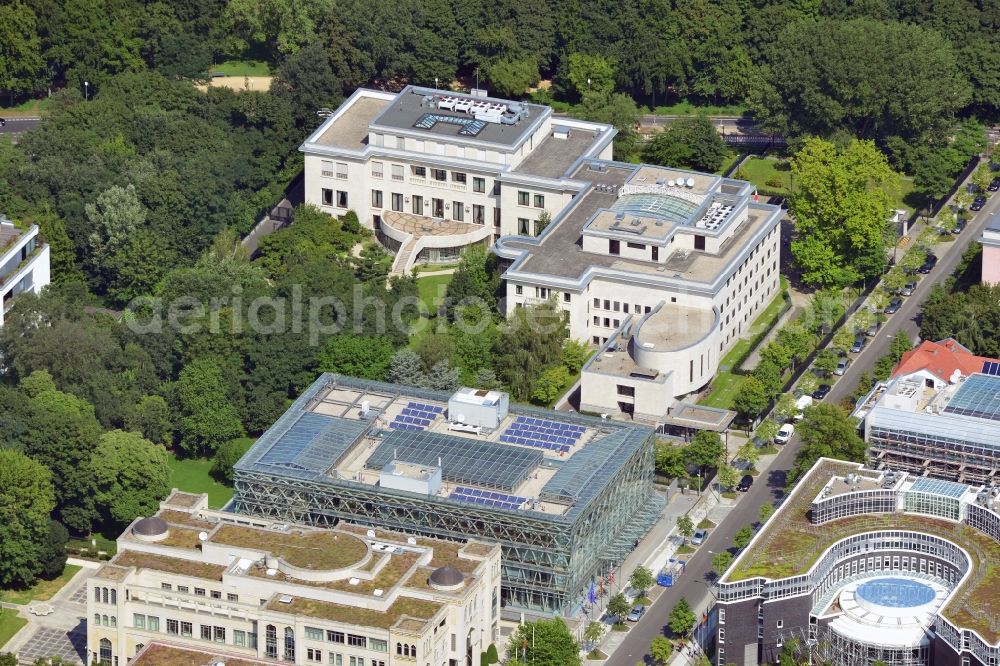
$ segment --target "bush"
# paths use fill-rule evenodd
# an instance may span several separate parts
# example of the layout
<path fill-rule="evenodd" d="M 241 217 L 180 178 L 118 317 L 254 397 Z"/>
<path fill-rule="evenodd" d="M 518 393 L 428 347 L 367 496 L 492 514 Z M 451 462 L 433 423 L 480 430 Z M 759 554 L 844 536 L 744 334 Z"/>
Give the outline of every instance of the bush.
<path fill-rule="evenodd" d="M 210 472 L 217 480 L 231 486 L 233 482 L 233 465 L 247 452 L 255 441 L 249 438 L 240 438 L 225 442 L 221 445 L 215 454 Z"/>

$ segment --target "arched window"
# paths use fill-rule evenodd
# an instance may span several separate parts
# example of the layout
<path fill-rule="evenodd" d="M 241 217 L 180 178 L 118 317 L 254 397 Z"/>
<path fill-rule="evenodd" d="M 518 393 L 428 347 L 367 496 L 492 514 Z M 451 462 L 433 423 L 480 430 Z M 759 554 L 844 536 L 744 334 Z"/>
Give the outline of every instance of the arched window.
<path fill-rule="evenodd" d="M 290 627 L 286 627 L 284 631 L 284 653 L 283 660 L 294 662 L 295 658 L 295 641 L 294 630 Z"/>
<path fill-rule="evenodd" d="M 95 612 L 94 619 L 94 625 L 96 626 L 100 626 L 101 624 L 101 618 L 100 614 L 96 613 Z"/>
<path fill-rule="evenodd" d="M 265 656 L 273 659 L 277 659 L 277 640 L 276 627 L 273 625 L 267 625 L 265 631 Z"/>
<path fill-rule="evenodd" d="M 111 666 L 112 660 L 112 644 L 110 640 L 106 638 L 101 638 L 99 645 L 99 661 L 102 666 Z"/>
<path fill-rule="evenodd" d="M 102 588 L 102 603 L 108 603 L 109 599 L 109 592 L 108 588 Z"/>
<path fill-rule="evenodd" d="M 117 604 L 117 590 L 115 589 L 111 589 L 110 592 L 110 603 L 113 604 Z"/>
<path fill-rule="evenodd" d="M 417 656 L 416 646 L 414 645 L 410 645 L 410 656 L 415 659 Z"/>
<path fill-rule="evenodd" d="M 116 616 L 111 616 L 110 619 L 110 625 L 112 628 L 116 628 L 117 624 Z"/>
<path fill-rule="evenodd" d="M 400 656 L 402 656 L 403 652 L 402 651 L 402 644 L 398 642 L 397 641 L 396 648 L 396 654 Z"/>

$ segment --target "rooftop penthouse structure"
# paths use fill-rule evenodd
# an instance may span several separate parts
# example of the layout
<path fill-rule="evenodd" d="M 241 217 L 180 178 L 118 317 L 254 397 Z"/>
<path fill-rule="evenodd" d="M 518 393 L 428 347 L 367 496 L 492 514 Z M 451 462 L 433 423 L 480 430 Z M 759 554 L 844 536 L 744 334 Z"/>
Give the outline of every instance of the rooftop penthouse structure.
<path fill-rule="evenodd" d="M 514 613 L 525 611 L 549 614 L 569 612 L 580 603 L 590 582 L 616 566 L 655 521 L 664 502 L 652 489 L 654 432 L 647 427 L 511 404 L 504 392 L 463 389 L 453 394 L 325 374 L 307 389 L 234 467 L 235 493 L 232 508 L 238 513 L 331 528 L 343 521 L 438 538 L 479 539 L 500 544 L 503 552 L 502 603 Z"/>
<path fill-rule="evenodd" d="M 154 516 L 136 519 L 118 539 L 118 554 L 88 580 L 87 662 L 109 666 L 136 658 L 150 666 L 296 664 L 359 665 L 468 663 L 499 637 L 500 550 L 497 545 L 474 541 L 443 541 L 343 523 L 329 530 L 209 510 L 206 496 L 174 491 Z"/>
<path fill-rule="evenodd" d="M 873 464 L 883 468 L 967 483 L 1000 484 L 1000 361 L 974 355 L 953 339 L 938 342 L 924 341 L 918 348 L 904 355 L 888 382 L 878 384 L 859 404 L 855 413 L 862 421 Z"/>
<path fill-rule="evenodd" d="M 866 469 L 860 464 L 821 458 L 804 477 L 717 583 L 717 664 L 775 663 L 783 644 L 793 638 L 819 662 L 842 666 L 882 661 L 890 666 L 961 666 L 987 666 L 1000 660 L 1000 575 L 995 564 L 1000 561 L 1000 488 L 969 485 L 887 471 Z"/>

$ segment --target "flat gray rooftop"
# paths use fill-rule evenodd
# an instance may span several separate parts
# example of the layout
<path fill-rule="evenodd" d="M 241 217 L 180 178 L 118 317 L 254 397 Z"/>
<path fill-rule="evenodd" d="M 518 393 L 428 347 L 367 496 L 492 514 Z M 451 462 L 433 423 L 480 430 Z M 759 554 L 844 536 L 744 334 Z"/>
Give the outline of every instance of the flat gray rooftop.
<path fill-rule="evenodd" d="M 528 256 L 515 272 L 548 275 L 559 278 L 579 279 L 590 267 L 602 267 L 651 276 L 678 277 L 700 283 L 711 283 L 726 269 L 732 259 L 743 250 L 748 237 L 758 232 L 771 218 L 776 208 L 750 207 L 747 219 L 723 245 L 719 256 L 695 251 L 684 254 L 674 253 L 665 265 L 604 254 L 585 252 L 582 247 L 581 237 L 583 229 L 591 217 L 600 209 L 610 209 L 618 199 L 617 188 L 624 184 L 638 167 L 605 163 L 606 171 L 593 171 L 586 162 L 573 172 L 572 178 L 612 186 L 610 192 L 592 189 L 574 201 L 572 209 L 557 224 L 551 225 L 548 232 L 538 243 L 511 239 L 503 242 L 503 247 L 517 251 L 526 251 Z"/>
<path fill-rule="evenodd" d="M 514 173 L 535 175 L 544 177 L 557 178 L 563 176 L 572 166 L 593 144 L 597 137 L 596 133 L 579 129 L 573 128 L 565 139 L 555 137 L 551 134 L 522 162 L 514 169 Z M 553 122 L 553 126 L 558 126 L 557 122 Z"/>
<path fill-rule="evenodd" d="M 518 143 L 543 116 L 548 108 L 535 104 L 519 103 L 529 109 L 530 115 L 515 125 L 506 125 L 490 122 L 475 136 L 465 136 L 458 133 L 463 128 L 459 125 L 439 122 L 426 129 L 414 127 L 418 120 L 426 114 L 466 119 L 472 118 L 468 114 L 432 108 L 423 105 L 423 98 L 428 95 L 446 96 L 471 99 L 477 101 L 487 101 L 510 105 L 516 102 L 492 98 L 482 98 L 430 89 L 407 87 L 372 121 L 372 125 L 389 129 L 396 129 L 461 140 L 466 142 L 495 144 L 510 147 Z"/>
<path fill-rule="evenodd" d="M 374 118 L 389 105 L 389 101 L 375 98 L 362 96 L 357 98 L 351 106 L 327 128 L 325 132 L 316 139 L 317 144 L 360 150 L 367 144 L 368 140 L 369 125 Z"/>

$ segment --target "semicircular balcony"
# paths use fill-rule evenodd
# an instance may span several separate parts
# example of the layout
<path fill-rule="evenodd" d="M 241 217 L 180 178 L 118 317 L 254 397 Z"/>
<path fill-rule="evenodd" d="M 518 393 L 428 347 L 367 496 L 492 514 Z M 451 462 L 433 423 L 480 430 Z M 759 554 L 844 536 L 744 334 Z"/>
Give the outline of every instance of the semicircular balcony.
<path fill-rule="evenodd" d="M 489 240 L 492 232 L 491 228 L 485 225 L 423 216 L 395 211 L 387 211 L 382 215 L 380 229 L 383 235 L 394 242 L 386 243 L 390 250 L 395 250 L 392 272 L 398 274 L 408 273 L 417 262 L 437 256 L 457 257 L 460 250 L 464 247 Z"/>

